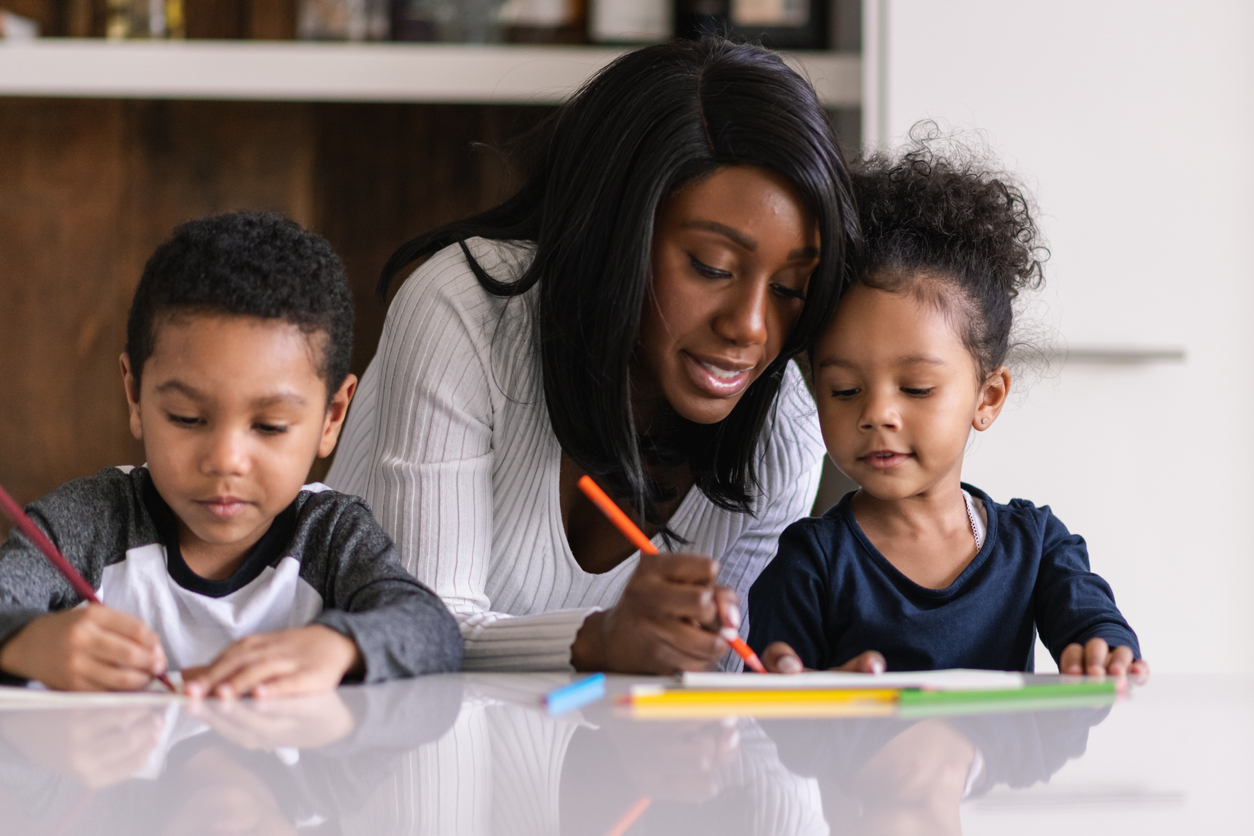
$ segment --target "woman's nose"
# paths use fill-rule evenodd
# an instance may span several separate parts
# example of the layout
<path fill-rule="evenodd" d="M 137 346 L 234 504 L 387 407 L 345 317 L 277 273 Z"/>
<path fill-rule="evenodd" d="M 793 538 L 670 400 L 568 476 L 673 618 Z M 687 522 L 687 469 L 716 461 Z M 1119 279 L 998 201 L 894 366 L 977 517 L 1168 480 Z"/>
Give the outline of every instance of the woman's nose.
<path fill-rule="evenodd" d="M 737 290 L 729 294 L 714 321 L 714 330 L 720 336 L 737 345 L 758 345 L 766 343 L 769 335 L 768 313 L 769 307 L 769 285 L 767 281 L 739 281 Z"/>

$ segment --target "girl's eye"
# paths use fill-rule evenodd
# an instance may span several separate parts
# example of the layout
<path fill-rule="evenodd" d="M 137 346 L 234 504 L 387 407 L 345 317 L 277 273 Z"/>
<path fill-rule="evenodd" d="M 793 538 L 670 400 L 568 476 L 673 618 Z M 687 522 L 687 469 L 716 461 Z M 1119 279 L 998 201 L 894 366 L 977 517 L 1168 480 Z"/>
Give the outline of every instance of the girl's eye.
<path fill-rule="evenodd" d="M 914 388 L 902 387 L 903 392 L 913 397 L 925 397 L 933 393 L 935 387 L 923 388 Z"/>
<path fill-rule="evenodd" d="M 707 278 L 716 279 L 732 278 L 732 272 L 713 267 L 702 262 L 690 254 L 689 256 L 691 265 L 697 273 Z"/>
<path fill-rule="evenodd" d="M 176 425 L 184 427 L 194 427 L 202 424 L 202 419 L 194 416 L 184 416 L 176 415 L 172 413 L 168 413 L 169 420 Z"/>
<path fill-rule="evenodd" d="M 258 423 L 254 425 L 254 429 L 264 435 L 277 435 L 287 432 L 289 426 L 283 425 Z"/>
<path fill-rule="evenodd" d="M 771 289 L 776 295 L 780 297 L 800 300 L 804 302 L 806 298 L 805 292 L 801 290 L 797 290 L 780 284 L 772 284 Z"/>
<path fill-rule="evenodd" d="M 853 387 L 852 389 L 836 389 L 832 390 L 832 396 L 841 399 L 849 399 L 857 395 L 861 390 Z"/>

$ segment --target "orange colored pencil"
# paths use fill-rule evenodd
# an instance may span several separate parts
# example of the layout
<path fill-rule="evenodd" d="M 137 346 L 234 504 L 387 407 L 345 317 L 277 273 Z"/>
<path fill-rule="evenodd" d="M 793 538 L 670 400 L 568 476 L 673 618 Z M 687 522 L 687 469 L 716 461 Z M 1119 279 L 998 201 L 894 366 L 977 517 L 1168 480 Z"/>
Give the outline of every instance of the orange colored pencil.
<path fill-rule="evenodd" d="M 658 554 L 658 549 L 597 484 L 590 476 L 584 475 L 578 481 L 578 486 L 624 536 L 644 554 Z M 724 628 L 718 632 L 745 662 L 746 666 L 758 673 L 766 673 L 766 669 L 755 652 L 740 638 L 732 628 Z"/>

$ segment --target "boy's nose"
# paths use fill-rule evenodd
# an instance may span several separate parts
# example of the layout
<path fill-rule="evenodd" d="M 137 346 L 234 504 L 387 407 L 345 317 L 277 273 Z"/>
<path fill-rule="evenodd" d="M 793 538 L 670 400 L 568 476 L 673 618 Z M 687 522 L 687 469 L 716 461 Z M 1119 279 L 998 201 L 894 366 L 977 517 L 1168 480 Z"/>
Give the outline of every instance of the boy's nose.
<path fill-rule="evenodd" d="M 215 475 L 227 475 L 244 473 L 248 467 L 248 458 L 245 440 L 235 433 L 229 432 L 220 432 L 213 436 L 203 462 L 204 470 Z"/>

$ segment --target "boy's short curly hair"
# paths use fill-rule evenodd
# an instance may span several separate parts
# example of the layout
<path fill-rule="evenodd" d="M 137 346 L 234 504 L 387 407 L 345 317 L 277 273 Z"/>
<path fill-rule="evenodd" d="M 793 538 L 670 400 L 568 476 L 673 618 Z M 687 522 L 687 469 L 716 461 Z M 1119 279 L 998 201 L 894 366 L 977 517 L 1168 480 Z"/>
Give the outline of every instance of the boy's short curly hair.
<path fill-rule="evenodd" d="M 984 378 L 1004 363 L 1009 352 L 1014 299 L 1021 289 L 1037 289 L 1043 281 L 1042 265 L 1049 255 L 1033 216 L 1034 206 L 1014 179 L 985 165 L 980 158 L 951 139 L 943 141 L 947 151 L 944 157 L 932 150 L 940 138 L 935 126 L 927 123 L 912 130 L 912 143 L 899 156 L 872 155 L 853 167 L 852 179 L 863 236 L 862 248 L 853 257 L 852 283 L 892 292 L 915 294 L 954 317 L 960 335 Z"/>
<path fill-rule="evenodd" d="M 158 247 L 146 264 L 128 315 L 126 349 L 137 385 L 145 363 L 156 347 L 158 319 L 174 314 L 226 314 L 278 320 L 298 326 L 307 336 L 326 334 L 318 371 L 332 397 L 349 373 L 353 341 L 354 307 L 342 262 L 326 240 L 278 213 L 237 212 L 201 218 L 178 226 L 170 239 Z"/>

